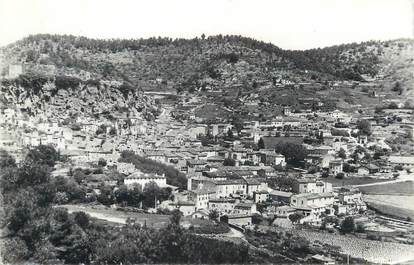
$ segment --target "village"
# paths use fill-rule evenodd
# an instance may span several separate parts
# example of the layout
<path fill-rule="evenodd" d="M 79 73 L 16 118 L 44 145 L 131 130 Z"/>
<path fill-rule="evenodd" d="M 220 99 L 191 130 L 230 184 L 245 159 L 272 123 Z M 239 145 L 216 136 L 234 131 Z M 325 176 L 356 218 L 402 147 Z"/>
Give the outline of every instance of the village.
<path fill-rule="evenodd" d="M 104 192 L 112 196 L 124 188 L 134 191 L 138 186 L 141 191 L 152 185 L 165 191 L 167 195 L 155 194 L 151 203 L 133 205 L 115 200 L 108 200 L 107 207 L 125 211 L 143 211 L 147 213 L 171 212 L 178 209 L 184 217 L 203 220 L 214 219 L 226 223 L 231 229 L 241 232 L 266 227 L 322 229 L 331 233 L 355 233 L 359 238 L 396 243 L 414 244 L 414 237 L 411 213 L 404 215 L 381 211 L 367 203 L 366 197 L 360 189 L 376 184 L 384 186 L 401 183 L 413 184 L 414 155 L 409 148 L 404 148 L 404 141 L 414 141 L 414 111 L 395 101 L 388 102 L 390 107 L 379 110 L 347 112 L 336 109 L 327 112 L 316 107 L 325 104 L 314 98 L 301 98 L 302 111 L 295 111 L 289 106 L 284 106 L 280 114 L 269 120 L 258 119 L 246 120 L 236 123 L 232 120 L 218 117 L 213 121 L 197 117 L 197 109 L 205 103 L 205 97 L 185 94 L 172 104 L 169 93 L 148 93 L 148 96 L 155 96 L 160 105 L 159 115 L 153 120 L 145 118 L 135 109 L 128 109 L 111 114 L 111 118 L 101 115 L 107 107 L 82 94 L 83 101 L 68 96 L 68 92 L 62 89 L 51 96 L 51 101 L 46 105 L 39 99 L 23 100 L 2 90 L 3 95 L 17 102 L 14 106 L 1 108 L 1 127 L 0 148 L 16 157 L 18 162 L 24 155 L 26 149 L 42 145 L 52 145 L 66 160 L 56 165 L 52 175 L 66 177 L 74 176 L 74 172 L 89 172 L 79 183 L 85 193 L 84 203 L 99 203 Z M 145 163 L 152 161 L 154 167 L 162 166 L 165 171 L 142 169 L 133 160 L 138 158 Z M 94 108 L 93 115 L 70 115 L 67 109 L 82 111 L 93 104 Z M 175 170 L 181 177 L 181 181 L 171 181 L 171 169 Z M 36 109 L 36 115 L 28 115 L 27 107 L 42 105 Z M 60 204 L 73 203 L 69 198 L 62 198 Z M 244 104 L 251 106 L 257 104 L 250 98 Z M 22 71 L 17 67 L 10 67 L 14 71 Z M 346 222 L 351 222 L 351 227 L 346 227 Z"/>
<path fill-rule="evenodd" d="M 159 116 L 153 121 L 147 121 L 133 112 L 113 114 L 114 120 L 79 115 L 70 126 L 64 122 L 67 117 L 56 114 L 68 104 L 76 105 L 66 101 L 64 91 L 60 90 L 47 107 L 38 109 L 38 115 L 30 116 L 19 110 L 27 107 L 28 102 L 20 102 L 13 108 L 1 109 L 2 134 L 0 147 L 18 157 L 24 154 L 24 148 L 42 145 L 51 145 L 62 155 L 68 158 L 67 162 L 58 165 L 55 174 L 69 175 L 72 170 L 79 168 L 85 169 L 103 164 L 103 172 L 85 182 L 88 197 L 98 196 L 103 186 L 109 186 L 113 191 L 124 185 L 130 188 L 139 185 L 143 190 L 149 182 L 171 190 L 171 196 L 162 201 L 155 199 L 154 205 L 145 210 L 167 209 L 171 211 L 177 209 L 186 217 L 208 219 L 211 212 L 215 212 L 221 220 L 242 231 L 254 228 L 256 216 L 272 220 L 271 225 L 291 227 L 296 224 L 327 228 L 333 231 L 340 229 L 339 224 L 348 217 L 352 217 L 360 231 L 373 238 L 380 234 L 389 241 L 396 242 L 413 243 L 411 216 L 402 217 L 401 225 L 396 225 L 394 219 L 379 218 L 374 211 L 368 209 L 358 185 L 340 185 L 348 179 L 368 179 L 374 182 L 396 182 L 413 180 L 414 157 L 412 153 L 397 150 L 388 144 L 386 139 L 398 137 L 413 141 L 414 129 L 413 111 L 400 105 L 395 108 L 382 110 L 380 114 L 348 113 L 337 110 L 326 112 L 312 110 L 311 106 L 321 103 L 311 98 L 302 100 L 310 107 L 298 114 L 286 105 L 281 115 L 267 121 L 251 120 L 245 121 L 237 127 L 226 119 L 207 123 L 191 114 L 185 119 L 173 119 L 175 110 L 188 108 L 187 99 L 177 107 L 165 103 Z M 186 177 L 187 182 L 184 187 L 172 186 L 165 175 L 152 172 L 143 172 L 121 158 L 124 152 L 132 152 L 139 156 L 176 169 Z M 198 98 L 191 97 L 193 107 L 200 103 Z M 106 174 L 115 171 L 119 174 Z"/>

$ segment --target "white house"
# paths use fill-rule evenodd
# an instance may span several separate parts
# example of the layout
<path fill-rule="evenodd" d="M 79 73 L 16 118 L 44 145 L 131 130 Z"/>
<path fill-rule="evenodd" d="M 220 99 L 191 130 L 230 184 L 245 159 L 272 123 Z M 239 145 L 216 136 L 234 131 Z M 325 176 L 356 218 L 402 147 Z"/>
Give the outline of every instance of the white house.
<path fill-rule="evenodd" d="M 165 175 L 150 174 L 141 172 L 142 171 L 138 171 L 136 172 L 131 174 L 124 179 L 124 184 L 128 186 L 135 184 L 139 184 L 144 189 L 145 185 L 151 182 L 155 182 L 159 187 L 167 187 Z"/>

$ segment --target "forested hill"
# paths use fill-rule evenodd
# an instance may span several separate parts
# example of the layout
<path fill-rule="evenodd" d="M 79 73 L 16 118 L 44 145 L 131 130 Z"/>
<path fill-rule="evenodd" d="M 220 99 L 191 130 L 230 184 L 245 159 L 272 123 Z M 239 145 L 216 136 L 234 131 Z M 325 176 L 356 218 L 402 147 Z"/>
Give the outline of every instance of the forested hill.
<path fill-rule="evenodd" d="M 412 69 L 414 54 L 414 40 L 397 40 L 382 42 L 375 41 L 334 46 L 326 48 L 301 51 L 284 50 L 272 44 L 240 36 L 214 36 L 189 39 L 154 38 L 144 39 L 121 39 L 101 40 L 75 36 L 42 34 L 30 36 L 1 49 L 3 62 L 24 62 L 27 69 L 46 73 L 75 74 L 86 78 L 113 78 L 128 82 L 133 86 L 145 89 L 188 89 L 206 86 L 213 87 L 236 84 L 248 84 L 270 82 L 286 78 L 293 82 L 305 82 L 309 80 L 347 80 L 362 81 L 373 78 L 395 75 L 394 79 L 412 85 L 412 74 L 407 74 L 405 69 Z"/>

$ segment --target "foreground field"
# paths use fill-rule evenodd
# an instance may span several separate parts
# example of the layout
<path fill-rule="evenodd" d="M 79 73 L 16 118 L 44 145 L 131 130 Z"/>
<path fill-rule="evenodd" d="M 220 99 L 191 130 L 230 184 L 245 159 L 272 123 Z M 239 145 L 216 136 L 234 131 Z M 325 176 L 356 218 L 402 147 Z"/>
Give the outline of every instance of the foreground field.
<path fill-rule="evenodd" d="M 101 220 L 105 220 L 112 223 L 125 224 L 128 218 L 134 219 L 136 223 L 147 226 L 156 228 L 160 228 L 168 224 L 169 220 L 169 216 L 167 215 L 152 214 L 142 213 L 126 212 L 120 211 L 102 206 L 80 205 L 63 205 L 62 207 L 66 208 L 69 212 L 82 211 L 90 215 L 91 217 L 96 218 Z"/>
<path fill-rule="evenodd" d="M 82 211 L 99 220 L 115 224 L 125 224 L 128 218 L 135 220 L 135 223 L 158 229 L 166 226 L 169 222 L 170 216 L 168 215 L 128 212 L 120 211 L 99 205 L 98 206 L 86 205 L 63 205 L 62 207 L 66 208 L 70 213 L 78 211 Z M 221 223 L 217 224 L 210 220 L 194 219 L 190 217 L 185 217 L 181 219 L 181 225 L 188 227 L 193 227 L 194 232 L 198 234 L 224 234 L 230 237 L 238 237 L 238 235 L 234 235 L 235 231 L 231 231 L 228 226 Z"/>
<path fill-rule="evenodd" d="M 338 246 L 341 247 L 342 253 L 347 254 L 353 257 L 365 259 L 369 262 L 378 263 L 394 264 L 414 260 L 414 246 L 410 245 L 395 243 L 376 241 L 358 238 L 351 236 L 340 236 L 327 233 L 304 230 L 298 230 L 297 233 L 301 236 L 312 242 L 317 241 L 334 246 Z"/>

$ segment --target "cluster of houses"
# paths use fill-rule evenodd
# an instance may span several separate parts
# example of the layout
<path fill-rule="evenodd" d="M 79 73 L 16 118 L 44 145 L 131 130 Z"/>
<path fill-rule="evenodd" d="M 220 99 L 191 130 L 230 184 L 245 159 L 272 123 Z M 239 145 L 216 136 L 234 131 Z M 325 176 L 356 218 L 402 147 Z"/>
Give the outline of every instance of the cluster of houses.
<path fill-rule="evenodd" d="M 186 191 L 174 190 L 174 199 L 162 202 L 159 207 L 171 210 L 177 209 L 189 217 L 207 219 L 211 211 L 215 211 L 230 224 L 243 227 L 252 225 L 254 215 L 272 216 L 277 224 L 290 223 L 289 216 L 296 213 L 303 217 L 297 222 L 319 226 L 325 217 L 336 215 L 351 215 L 364 212 L 367 208 L 362 198 L 361 192 L 355 188 L 333 188 L 331 183 L 322 180 L 314 177 L 304 176 L 294 180 L 290 192 L 272 189 L 268 185 L 267 179 L 274 177 L 275 172 L 264 167 L 236 166 L 218 167 L 210 171 L 204 171 L 201 176 L 189 177 Z M 265 206 L 259 211 L 257 205 Z"/>
<path fill-rule="evenodd" d="M 167 114 L 162 114 L 154 121 L 148 121 L 134 111 L 113 113 L 109 119 L 102 116 L 79 115 L 67 121 L 68 117 L 45 112 L 29 115 L 21 110 L 24 104 L 19 107 L 4 107 L 0 109 L 1 134 L 0 148 L 17 153 L 23 148 L 45 144 L 54 146 L 61 154 L 68 156 L 75 167 L 104 160 L 106 165 L 112 167 L 125 176 L 124 183 L 128 186 L 138 184 L 143 187 L 152 181 L 159 186 L 174 188 L 174 199 L 159 203 L 159 207 L 180 210 L 183 214 L 206 219 L 213 209 L 230 223 L 237 225 L 251 225 L 253 214 L 264 214 L 276 217 L 276 222 L 284 222 L 293 214 L 301 214 L 300 223 L 320 224 L 325 216 L 352 214 L 367 210 L 359 191 L 353 188 L 335 188 L 321 176 L 324 171 L 333 176 L 371 176 L 392 178 L 396 167 L 406 169 L 414 169 L 414 158 L 412 154 L 394 152 L 387 142 L 388 138 L 400 135 L 407 138 L 414 138 L 414 124 L 412 120 L 412 110 L 384 110 L 381 119 L 360 114 L 351 115 L 338 110 L 326 112 L 318 111 L 308 111 L 293 113 L 289 107 L 284 107 L 282 115 L 266 121 L 252 120 L 242 122 L 242 129 L 225 120 L 215 123 L 206 123 L 192 119 L 177 121 Z M 168 184 L 165 175 L 147 174 L 137 171 L 134 165 L 118 161 L 123 151 L 132 151 L 141 156 L 175 168 L 186 175 L 188 180 L 187 190 L 182 191 Z M 289 191 L 269 187 L 269 180 L 288 175 L 286 157 L 274 150 L 279 143 L 292 143 L 302 145 L 307 152 L 303 163 L 304 167 Z M 386 150 L 387 154 L 373 160 L 364 159 L 357 151 L 361 149 L 373 156 L 375 150 Z M 68 102 L 63 90 L 56 94 L 50 104 L 61 107 Z M 372 134 L 364 135 L 356 126 L 361 119 L 367 121 L 371 126 Z M 353 173 L 346 169 L 345 164 L 349 167 L 350 163 L 347 159 L 356 152 L 361 157 L 352 162 Z M 215 144 L 204 144 L 199 136 L 207 136 L 215 140 Z M 304 99 L 300 101 L 310 106 L 319 103 L 312 99 Z M 269 206 L 259 212 L 257 204 L 265 204 Z M 304 174 L 309 168 L 317 168 L 310 175 Z M 260 145 L 265 145 L 255 148 L 246 144 Z"/>

